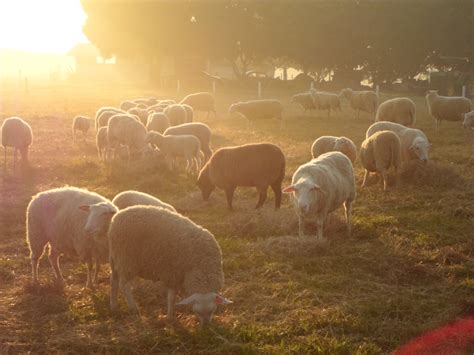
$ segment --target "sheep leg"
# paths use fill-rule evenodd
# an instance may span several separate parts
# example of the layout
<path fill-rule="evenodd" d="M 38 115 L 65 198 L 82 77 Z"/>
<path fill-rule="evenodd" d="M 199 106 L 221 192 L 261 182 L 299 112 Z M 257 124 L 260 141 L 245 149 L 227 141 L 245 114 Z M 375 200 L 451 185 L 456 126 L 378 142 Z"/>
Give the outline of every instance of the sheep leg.
<path fill-rule="evenodd" d="M 97 285 L 98 283 L 98 276 L 100 269 L 100 264 L 99 260 L 96 260 L 95 267 L 96 265 L 95 269 L 93 281 L 93 284 Z"/>
<path fill-rule="evenodd" d="M 131 289 L 130 281 L 126 281 L 120 278 L 119 282 L 120 288 L 125 297 L 128 306 L 131 313 L 138 315 L 139 315 L 139 310 L 137 305 L 135 301 L 134 300 Z"/>
<path fill-rule="evenodd" d="M 18 150 L 15 146 L 14 151 L 14 165 L 18 164 L 17 163 L 17 158 Z"/>
<path fill-rule="evenodd" d="M 317 240 L 319 240 L 324 241 L 323 233 L 324 221 L 325 220 L 317 220 L 316 225 L 316 234 Z"/>
<path fill-rule="evenodd" d="M 225 190 L 227 201 L 228 207 L 232 212 L 233 208 L 232 205 L 233 195 L 236 187 L 234 186 L 232 186 L 225 189 Z"/>
<path fill-rule="evenodd" d="M 387 172 L 385 169 L 381 171 L 380 174 L 382 178 L 381 184 L 382 184 L 384 192 L 385 191 L 387 191 L 388 184 L 387 177 Z"/>
<path fill-rule="evenodd" d="M 49 257 L 49 261 L 52 267 L 57 281 L 59 285 L 63 286 L 65 282 L 60 270 L 59 264 L 59 260 L 60 254 L 58 251 L 51 247 Z"/>
<path fill-rule="evenodd" d="M 110 280 L 111 286 L 110 303 L 110 307 L 113 312 L 117 307 L 118 302 L 118 298 L 119 280 L 120 280 L 118 272 L 116 271 L 115 270 L 113 266 L 113 262 L 111 262 L 111 273 Z"/>
<path fill-rule="evenodd" d="M 362 188 L 366 186 L 369 175 L 370 177 L 370 172 L 367 170 L 365 170 L 363 181 L 361 186 Z"/>
<path fill-rule="evenodd" d="M 345 215 L 347 226 L 347 234 L 349 238 L 351 236 L 352 216 L 352 205 L 353 201 L 345 201 L 344 203 L 344 207 Z"/>
<path fill-rule="evenodd" d="M 256 209 L 260 208 L 264 203 L 266 201 L 267 195 L 268 186 L 264 186 L 266 187 L 258 187 L 257 190 L 259 193 L 259 198 L 257 204 L 255 208 Z"/>
<path fill-rule="evenodd" d="M 87 276 L 86 287 L 93 290 L 94 288 L 92 281 L 92 271 L 93 265 L 92 260 L 88 260 L 86 263 L 87 269 Z"/>
<path fill-rule="evenodd" d="M 302 237 L 305 235 L 305 222 L 303 218 L 304 217 L 298 216 L 299 228 L 299 236 Z"/>
<path fill-rule="evenodd" d="M 172 289 L 168 288 L 167 293 L 167 319 L 170 320 L 174 320 L 175 316 L 175 310 L 174 310 L 176 295 L 176 291 Z"/>
<path fill-rule="evenodd" d="M 4 146 L 4 168 L 6 168 L 7 160 L 7 148 L 8 147 Z"/>
<path fill-rule="evenodd" d="M 275 209 L 279 209 L 281 205 L 282 194 L 281 187 L 281 182 L 278 182 L 273 184 L 272 183 L 271 187 L 274 193 L 275 197 Z"/>
<path fill-rule="evenodd" d="M 35 254 L 37 253 L 32 253 L 31 257 L 29 258 L 31 259 L 32 275 L 33 283 L 38 283 L 38 267 L 40 255 Z"/>

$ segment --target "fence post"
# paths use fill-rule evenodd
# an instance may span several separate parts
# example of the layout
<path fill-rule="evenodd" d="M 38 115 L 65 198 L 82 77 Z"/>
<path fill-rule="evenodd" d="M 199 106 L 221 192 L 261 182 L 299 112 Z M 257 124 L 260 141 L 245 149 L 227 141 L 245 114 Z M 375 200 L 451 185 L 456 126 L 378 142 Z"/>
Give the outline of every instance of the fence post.
<path fill-rule="evenodd" d="M 258 81 L 258 98 L 261 98 L 262 94 L 262 90 L 261 83 L 262 82 Z"/>
<path fill-rule="evenodd" d="M 378 83 L 376 86 L 376 95 L 379 96 L 379 92 L 380 90 Z"/>
<path fill-rule="evenodd" d="M 466 85 L 463 85 L 462 88 L 462 96 L 465 97 L 466 97 Z"/>
<path fill-rule="evenodd" d="M 314 90 L 314 83 L 315 82 L 311 81 L 310 86 L 310 90 Z"/>

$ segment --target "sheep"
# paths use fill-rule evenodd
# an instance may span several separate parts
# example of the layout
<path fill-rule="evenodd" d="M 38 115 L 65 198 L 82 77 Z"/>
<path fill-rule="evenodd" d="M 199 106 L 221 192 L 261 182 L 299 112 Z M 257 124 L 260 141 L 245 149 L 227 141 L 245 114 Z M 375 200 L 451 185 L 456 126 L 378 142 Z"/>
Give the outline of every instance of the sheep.
<path fill-rule="evenodd" d="M 182 105 L 178 104 L 173 104 L 166 107 L 163 112 L 167 115 L 170 121 L 170 126 L 174 126 L 182 124 L 186 122 L 186 110 Z"/>
<path fill-rule="evenodd" d="M 160 207 L 171 211 L 176 212 L 175 208 L 172 205 L 165 203 L 151 195 L 141 192 L 131 190 L 122 192 L 116 195 L 112 201 L 112 204 L 120 210 L 124 209 L 131 206 L 141 205 L 152 206 Z"/>
<path fill-rule="evenodd" d="M 204 163 L 208 160 L 212 154 L 212 151 L 210 147 L 211 135 L 211 131 L 208 125 L 201 123 L 195 122 L 191 122 L 172 127 L 170 127 L 164 131 L 164 135 L 193 135 L 197 137 L 200 141 L 201 149 L 204 155 Z"/>
<path fill-rule="evenodd" d="M 215 104 L 214 95 L 208 92 L 199 92 L 197 93 L 190 94 L 181 100 L 180 104 L 186 104 L 192 107 L 194 111 L 207 111 L 207 117 L 209 117 L 209 113 L 212 112 L 214 113 L 214 116 L 216 116 Z"/>
<path fill-rule="evenodd" d="M 376 172 L 382 177 L 383 189 L 385 192 L 387 189 L 387 172 L 393 165 L 396 177 L 396 184 L 398 184 L 399 177 L 398 173 L 401 163 L 401 146 L 400 139 L 397 134 L 391 131 L 378 131 L 363 141 L 360 152 L 360 159 L 365 171 L 362 187 L 366 186 L 368 175 L 369 177 L 370 172 Z"/>
<path fill-rule="evenodd" d="M 292 180 L 292 184 L 283 190 L 284 193 L 292 193 L 293 197 L 293 201 L 299 222 L 299 235 L 302 236 L 306 234 L 306 226 L 308 222 L 315 222 L 316 226 L 316 235 L 318 239 L 323 240 L 323 227 L 329 213 L 333 212 L 344 204 L 346 223 L 347 221 L 347 235 L 351 235 L 351 223 L 352 206 L 356 196 L 356 191 L 355 182 L 352 164 L 349 158 L 340 152 L 330 152 L 322 155 L 299 167 L 294 174 Z"/>
<path fill-rule="evenodd" d="M 43 253 L 46 244 L 50 245 L 49 260 L 54 272 L 57 284 L 64 285 L 64 281 L 59 264 L 59 258 L 61 254 L 72 255 L 78 255 L 81 260 L 87 264 L 87 281 L 86 286 L 92 288 L 97 281 L 100 264 L 108 262 L 108 243 L 98 243 L 102 235 L 106 235 L 111 218 L 117 209 L 109 200 L 93 192 L 73 187 L 64 187 L 41 192 L 32 197 L 26 211 L 27 241 L 29 246 L 32 271 L 32 278 L 34 283 L 38 283 L 38 262 Z M 92 278 L 92 264 L 94 260 L 96 264 L 94 282 Z"/>
<path fill-rule="evenodd" d="M 170 122 L 166 114 L 159 112 L 160 113 L 155 113 L 149 114 L 146 126 L 146 128 L 148 132 L 153 131 L 157 131 L 155 132 L 163 133 L 169 126 L 170 128 Z"/>
<path fill-rule="evenodd" d="M 123 101 L 122 101 L 119 107 L 120 107 L 121 110 L 126 111 L 127 111 L 137 106 L 137 104 L 135 102 L 127 100 Z"/>
<path fill-rule="evenodd" d="M 339 96 L 337 94 L 326 92 L 321 91 L 317 91 L 313 89 L 309 91 L 312 97 L 315 108 L 321 110 L 328 110 L 328 117 L 330 117 L 331 110 L 337 111 L 341 111 L 341 105 Z"/>
<path fill-rule="evenodd" d="M 439 132 L 440 124 L 442 120 L 453 121 L 459 121 L 464 118 L 464 114 L 470 112 L 472 107 L 470 100 L 464 97 L 452 97 L 440 96 L 436 90 L 429 90 L 426 95 L 426 98 L 429 110 L 430 115 L 435 119 L 436 123 L 436 131 Z"/>
<path fill-rule="evenodd" d="M 416 120 L 416 107 L 414 102 L 410 98 L 404 97 L 400 97 L 385 101 L 378 107 L 375 119 L 375 122 L 383 121 L 387 121 L 401 124 L 408 127 L 414 127 Z"/>
<path fill-rule="evenodd" d="M 463 127 L 465 129 L 472 128 L 474 125 L 474 111 L 470 111 L 472 112 L 466 113 L 464 114 Z"/>
<path fill-rule="evenodd" d="M 105 107 L 101 107 L 101 108 L 97 110 L 95 117 L 95 127 L 97 131 L 98 129 L 98 121 L 101 114 L 106 111 L 112 111 L 118 113 L 116 114 L 126 113 L 126 111 L 124 111 L 118 108 L 114 107 L 107 106 Z"/>
<path fill-rule="evenodd" d="M 185 109 L 186 113 L 186 123 L 188 123 L 193 122 L 194 118 L 194 112 L 193 107 L 187 104 L 181 104 L 181 106 Z"/>
<path fill-rule="evenodd" d="M 152 97 L 148 98 L 140 98 L 132 100 L 135 104 L 140 105 L 150 106 L 154 105 L 158 103 L 158 101 L 156 98 Z"/>
<path fill-rule="evenodd" d="M 101 160 L 105 160 L 105 156 L 107 149 L 107 127 L 102 127 L 97 131 L 96 138 L 96 145 L 98 153 L 99 159 Z"/>
<path fill-rule="evenodd" d="M 351 108 L 355 110 L 356 118 L 358 118 L 360 111 L 363 111 L 371 114 L 376 112 L 378 104 L 378 97 L 376 93 L 372 91 L 355 91 L 349 88 L 341 90 L 340 96 L 345 98 L 349 101 Z"/>
<path fill-rule="evenodd" d="M 351 160 L 352 164 L 354 164 L 356 160 L 357 156 L 357 148 L 353 141 L 348 138 L 344 137 L 326 136 L 322 136 L 317 139 L 314 142 L 311 149 L 313 159 L 316 158 L 325 153 L 333 151 L 338 151 L 344 154 Z"/>
<path fill-rule="evenodd" d="M 260 208 L 266 200 L 268 187 L 271 186 L 275 196 L 275 209 L 280 208 L 281 202 L 281 185 L 285 175 L 285 156 L 279 147 L 275 145 L 267 143 L 257 143 L 231 147 L 227 147 L 217 150 L 203 168 L 198 177 L 197 184 L 202 193 L 203 200 L 207 200 L 216 186 L 225 191 L 229 210 L 233 209 L 232 205 L 233 195 L 237 186 L 250 187 L 256 187 L 259 194 L 259 198 L 255 208 Z"/>
<path fill-rule="evenodd" d="M 112 117 L 115 115 L 120 114 L 125 114 L 123 113 L 118 113 L 115 111 L 103 111 L 98 118 L 98 119 L 96 122 L 96 129 L 98 130 L 102 127 L 107 126 L 110 119 Z"/>
<path fill-rule="evenodd" d="M 223 287 L 224 279 L 221 250 L 216 240 L 212 234 L 186 217 L 165 209 L 153 206 L 133 206 L 120 211 L 113 218 L 109 229 L 108 238 L 110 243 L 111 285 L 110 305 L 113 312 L 117 309 L 119 287 L 124 295 L 130 311 L 139 315 L 139 311 L 131 291 L 131 283 L 134 278 L 139 277 L 150 280 L 162 282 L 167 289 L 167 318 L 172 321 L 175 316 L 174 308 L 177 291 L 183 291 L 186 298 L 176 305 L 192 305 L 194 311 L 197 315 L 202 326 L 211 322 L 213 314 L 218 304 L 227 304 L 232 303 L 218 293 Z"/>
<path fill-rule="evenodd" d="M 149 114 L 147 109 L 142 109 L 135 107 L 136 108 L 129 109 L 127 112 L 132 115 L 136 115 L 140 120 L 143 125 L 145 125 L 147 124 L 148 114 Z"/>
<path fill-rule="evenodd" d="M 197 175 L 201 165 L 201 145 L 199 139 L 193 135 L 180 135 L 176 136 L 170 135 L 163 135 L 157 132 L 151 131 L 146 136 L 146 142 L 158 147 L 165 156 L 169 170 L 172 171 L 176 156 L 177 157 L 183 157 L 186 161 L 186 171 L 192 172 L 194 167 Z"/>
<path fill-rule="evenodd" d="M 73 120 L 72 130 L 73 138 L 74 142 L 76 139 L 76 133 L 77 131 L 81 131 L 84 139 L 86 138 L 88 130 L 89 130 L 91 123 L 92 120 L 90 118 L 83 116 L 75 116 Z"/>
<path fill-rule="evenodd" d="M 316 109 L 311 93 L 307 92 L 305 93 L 300 93 L 293 95 L 290 101 L 290 105 L 292 103 L 296 103 L 300 105 L 303 109 L 305 113 L 309 110 L 310 111 Z"/>
<path fill-rule="evenodd" d="M 384 122 L 376 122 L 369 127 L 366 133 L 366 138 L 368 138 L 375 133 L 379 131 L 389 130 L 397 134 L 400 139 L 402 161 L 406 162 L 410 160 L 420 160 L 426 163 L 428 160 L 428 152 L 431 145 L 426 136 L 421 130 L 404 126 L 396 123 L 383 121 Z"/>
<path fill-rule="evenodd" d="M 120 144 L 127 146 L 128 148 L 129 161 L 132 153 L 140 152 L 143 153 L 146 148 L 146 130 L 145 126 L 134 118 L 127 114 L 113 116 L 109 121 L 107 128 L 107 135 L 108 149 L 114 149 L 114 159 Z"/>
<path fill-rule="evenodd" d="M 1 129 L 2 144 L 4 148 L 4 166 L 6 169 L 7 159 L 7 147 L 14 147 L 14 164 L 17 164 L 17 154 L 19 151 L 23 162 L 28 162 L 28 153 L 29 147 L 32 143 L 33 137 L 32 129 L 28 123 L 19 117 L 11 117 L 4 120 Z"/>
<path fill-rule="evenodd" d="M 283 106 L 280 101 L 272 99 L 265 99 L 261 100 L 253 100 L 245 102 L 240 102 L 232 104 L 229 108 L 229 114 L 231 115 L 235 113 L 238 113 L 246 117 L 249 123 L 254 120 L 259 119 L 268 119 L 275 118 L 281 120 L 281 126 L 283 123 Z"/>

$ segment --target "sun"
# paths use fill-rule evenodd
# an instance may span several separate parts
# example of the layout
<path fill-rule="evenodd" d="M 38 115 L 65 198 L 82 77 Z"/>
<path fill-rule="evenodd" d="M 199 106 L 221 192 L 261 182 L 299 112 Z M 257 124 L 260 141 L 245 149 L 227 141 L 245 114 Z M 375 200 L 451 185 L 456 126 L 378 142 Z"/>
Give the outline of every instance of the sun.
<path fill-rule="evenodd" d="M 0 49 L 13 49 L 33 52 L 56 53 L 65 53 L 78 42 L 87 42 L 87 39 L 82 32 L 82 28 L 86 19 L 86 15 L 83 10 L 79 0 L 0 0 Z"/>

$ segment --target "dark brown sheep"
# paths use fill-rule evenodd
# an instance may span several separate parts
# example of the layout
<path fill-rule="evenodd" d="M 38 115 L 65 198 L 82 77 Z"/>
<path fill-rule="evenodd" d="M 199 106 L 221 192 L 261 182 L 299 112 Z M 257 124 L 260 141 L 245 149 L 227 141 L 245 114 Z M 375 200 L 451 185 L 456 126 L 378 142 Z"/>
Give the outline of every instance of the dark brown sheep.
<path fill-rule="evenodd" d="M 229 209 L 232 210 L 232 201 L 234 192 L 237 186 L 252 187 L 256 187 L 259 193 L 259 197 L 256 208 L 262 207 L 266 199 L 269 185 L 275 193 L 275 208 L 278 209 L 281 203 L 281 186 L 285 173 L 285 156 L 279 147 L 275 145 L 267 143 L 261 143 L 259 144 L 248 144 L 240 146 L 222 148 L 216 151 L 201 171 L 198 178 L 197 184 L 201 191 L 204 200 L 207 200 L 216 186 L 225 190 Z"/>

